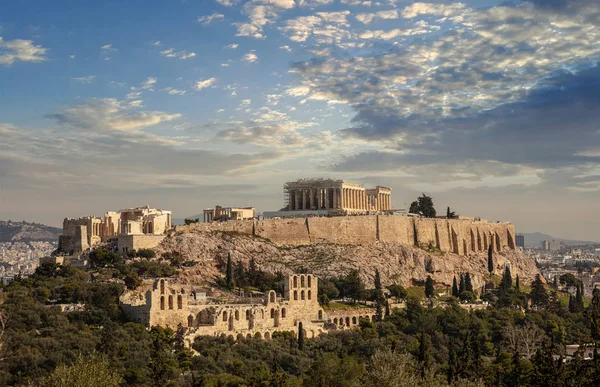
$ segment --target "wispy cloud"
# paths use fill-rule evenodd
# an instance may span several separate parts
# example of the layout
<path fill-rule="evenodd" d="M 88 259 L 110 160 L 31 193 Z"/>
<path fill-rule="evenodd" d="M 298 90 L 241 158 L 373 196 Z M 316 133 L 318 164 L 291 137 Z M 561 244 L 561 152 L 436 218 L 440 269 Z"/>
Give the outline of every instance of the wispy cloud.
<path fill-rule="evenodd" d="M 194 52 L 181 51 L 177 52 L 172 48 L 165 50 L 159 52 L 163 56 L 172 58 L 176 58 L 184 60 L 197 56 Z"/>
<path fill-rule="evenodd" d="M 95 76 L 91 75 L 90 76 L 78 77 L 72 77 L 72 81 L 73 80 L 80 83 L 87 84 L 92 82 L 95 78 Z"/>
<path fill-rule="evenodd" d="M 208 25 L 216 21 L 223 21 L 224 19 L 224 14 L 214 13 L 213 14 L 204 16 L 198 17 L 197 22 L 203 25 Z"/>
<path fill-rule="evenodd" d="M 112 44 L 106 44 L 101 47 L 101 50 L 105 52 L 113 52 L 117 51 L 116 49 L 112 47 Z"/>
<path fill-rule="evenodd" d="M 32 40 L 26 40 L 18 39 L 7 41 L 0 37 L 0 65 L 12 65 L 15 61 L 28 62 L 41 62 L 47 59 L 45 56 L 48 50 L 39 45 L 34 45 Z"/>
<path fill-rule="evenodd" d="M 195 90 L 200 90 L 213 86 L 217 79 L 214 77 L 206 79 L 198 81 L 197 81 L 195 87 L 194 85 Z"/>
<path fill-rule="evenodd" d="M 242 57 L 242 61 L 249 63 L 254 63 L 258 61 L 258 59 L 257 55 L 253 52 L 249 52 Z"/>

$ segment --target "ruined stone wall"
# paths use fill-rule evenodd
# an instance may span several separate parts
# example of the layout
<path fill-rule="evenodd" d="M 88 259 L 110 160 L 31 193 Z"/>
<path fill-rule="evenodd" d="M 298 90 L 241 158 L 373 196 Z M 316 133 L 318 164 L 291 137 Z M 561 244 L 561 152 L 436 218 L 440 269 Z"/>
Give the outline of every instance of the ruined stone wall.
<path fill-rule="evenodd" d="M 118 237 L 118 252 L 122 254 L 126 253 L 127 251 L 143 249 L 152 249 L 159 245 L 166 236 L 164 235 L 128 235 L 120 234 Z"/>
<path fill-rule="evenodd" d="M 87 249 L 91 247 L 88 242 L 87 231 L 87 226 L 83 225 L 70 225 L 69 228 L 68 234 L 64 234 L 59 236 L 59 240 L 58 249 L 60 252 L 72 255 L 73 254 L 78 254 Z"/>
<path fill-rule="evenodd" d="M 486 251 L 491 244 L 493 251 L 500 251 L 504 249 L 515 250 L 515 238 L 514 225 L 507 223 L 491 223 L 469 219 L 436 219 L 381 215 L 318 217 L 237 221 L 205 223 L 188 226 L 178 226 L 175 230 L 222 231 L 231 231 L 266 238 L 278 245 L 287 245 L 296 246 L 314 243 L 331 243 L 361 245 L 373 244 L 378 241 L 399 243 L 424 248 L 437 248 L 445 252 L 450 252 L 460 255 L 468 255 L 473 252 Z"/>

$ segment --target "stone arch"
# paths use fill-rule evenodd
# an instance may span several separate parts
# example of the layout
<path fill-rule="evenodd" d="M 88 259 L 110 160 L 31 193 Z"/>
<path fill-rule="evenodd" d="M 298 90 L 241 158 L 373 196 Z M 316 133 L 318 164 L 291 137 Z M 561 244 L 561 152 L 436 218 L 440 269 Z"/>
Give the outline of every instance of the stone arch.
<path fill-rule="evenodd" d="M 197 316 L 198 322 L 200 324 L 210 324 L 211 322 L 210 313 L 208 312 L 209 311 L 205 309 L 201 311 L 200 311 Z"/>
<path fill-rule="evenodd" d="M 165 309 L 165 301 L 164 296 L 161 296 L 160 299 L 160 309 L 163 310 Z"/>
<path fill-rule="evenodd" d="M 264 339 L 268 340 L 272 337 L 271 336 L 269 332 L 265 332 L 264 335 Z"/>
<path fill-rule="evenodd" d="M 231 332 L 232 331 L 234 330 L 234 318 L 233 314 L 230 314 L 229 319 L 228 328 Z"/>
<path fill-rule="evenodd" d="M 250 320 L 250 310 L 246 310 L 246 320 Z"/>
<path fill-rule="evenodd" d="M 298 300 L 298 294 L 297 290 L 294 290 L 294 300 Z"/>
<path fill-rule="evenodd" d="M 281 312 L 281 316 L 282 318 L 286 318 L 286 308 L 282 308 Z"/>
<path fill-rule="evenodd" d="M 311 300 L 311 290 L 308 290 L 307 295 L 308 300 Z"/>
<path fill-rule="evenodd" d="M 241 333 L 240 332 L 237 336 L 237 341 L 242 341 L 244 339 L 244 335 Z"/>
<path fill-rule="evenodd" d="M 273 308 L 271 308 L 270 313 L 270 318 L 274 319 L 275 317 L 275 309 Z"/>
<path fill-rule="evenodd" d="M 346 317 L 346 321 L 344 322 L 346 322 L 346 326 L 350 326 L 350 317 Z"/>
<path fill-rule="evenodd" d="M 279 323 L 280 315 L 279 310 L 277 310 L 275 311 L 274 320 L 274 325 L 275 327 L 279 327 Z"/>
<path fill-rule="evenodd" d="M 357 319 L 355 315 L 353 318 L 352 316 L 352 324 L 355 325 L 357 324 Z"/>
<path fill-rule="evenodd" d="M 235 315 L 235 320 L 239 320 L 239 311 L 237 310 L 236 309 L 234 313 Z"/>
<path fill-rule="evenodd" d="M 294 275 L 293 278 L 293 287 L 296 288 L 298 287 L 298 279 L 296 275 Z"/>
<path fill-rule="evenodd" d="M 305 292 L 303 289 L 301 292 L 301 300 L 305 300 Z"/>
<path fill-rule="evenodd" d="M 173 308 L 173 296 L 171 295 L 169 295 L 168 300 L 168 306 L 171 311 Z"/>
<path fill-rule="evenodd" d="M 312 287 L 312 277 L 313 276 L 309 275 L 307 277 L 307 284 L 309 288 Z"/>
<path fill-rule="evenodd" d="M 246 339 L 251 339 L 252 338 L 252 334 L 250 333 L 249 332 L 246 336 Z"/>
<path fill-rule="evenodd" d="M 223 321 L 226 322 L 228 321 L 227 315 L 227 311 L 224 311 L 223 314 Z"/>
<path fill-rule="evenodd" d="M 178 309 L 182 309 L 183 307 L 183 299 L 182 295 L 178 295 L 177 300 L 177 305 Z"/>
<path fill-rule="evenodd" d="M 323 312 L 324 311 L 320 310 L 318 312 L 318 320 L 322 320 L 323 318 Z"/>
<path fill-rule="evenodd" d="M 301 275 L 300 278 L 300 287 L 303 288 L 305 287 L 305 279 L 304 275 Z"/>
<path fill-rule="evenodd" d="M 308 338 L 307 332 L 304 328 L 302 331 L 302 334 L 304 338 Z"/>
<path fill-rule="evenodd" d="M 254 335 L 254 337 L 258 339 L 262 339 L 262 336 L 260 332 L 256 332 Z"/>
<path fill-rule="evenodd" d="M 193 323 L 194 319 L 193 315 L 189 315 L 187 319 L 188 327 L 193 327 Z"/>
<path fill-rule="evenodd" d="M 275 293 L 274 291 L 271 291 L 269 295 L 269 302 L 274 303 L 276 302 L 276 298 Z"/>
<path fill-rule="evenodd" d="M 163 294 L 164 294 L 165 290 L 165 281 L 166 280 L 162 279 L 160 281 L 160 293 Z"/>
<path fill-rule="evenodd" d="M 264 309 L 261 309 L 261 317 L 264 321 L 265 317 L 265 313 Z"/>
<path fill-rule="evenodd" d="M 338 325 L 338 319 L 336 318 L 334 318 L 333 323 L 336 325 Z"/>

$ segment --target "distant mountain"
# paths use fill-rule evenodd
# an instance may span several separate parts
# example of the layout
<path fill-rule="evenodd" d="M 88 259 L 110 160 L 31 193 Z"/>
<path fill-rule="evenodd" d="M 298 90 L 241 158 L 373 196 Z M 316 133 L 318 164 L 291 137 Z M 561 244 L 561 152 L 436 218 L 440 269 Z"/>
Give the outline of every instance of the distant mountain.
<path fill-rule="evenodd" d="M 586 241 L 582 241 L 572 240 L 554 237 L 550 235 L 538 232 L 532 233 L 516 233 L 524 235 L 525 247 L 540 247 L 540 243 L 544 240 L 555 240 L 564 242 L 567 245 L 595 244 L 599 242 Z"/>
<path fill-rule="evenodd" d="M 58 241 L 58 237 L 62 234 L 62 229 L 37 223 L 5 221 L 0 221 L 0 242 L 15 242 L 20 241 L 24 242 L 37 241 L 43 241 L 54 242 Z"/>

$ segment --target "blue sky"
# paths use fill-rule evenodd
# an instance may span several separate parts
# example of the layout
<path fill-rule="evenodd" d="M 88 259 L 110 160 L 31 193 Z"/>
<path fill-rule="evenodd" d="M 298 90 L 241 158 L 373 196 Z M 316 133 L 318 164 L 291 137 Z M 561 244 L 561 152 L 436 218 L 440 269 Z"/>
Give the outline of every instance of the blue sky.
<path fill-rule="evenodd" d="M 421 2 L 406 1 L 316 0 L 97 1 L 3 1 L 0 10 L 0 218 L 25 219 L 60 225 L 62 218 L 145 204 L 173 210 L 177 218 L 192 215 L 211 205 L 255 205 L 260 211 L 281 208 L 283 182 L 303 177 L 336 177 L 368 185 L 380 184 L 392 187 L 394 207 L 404 207 L 422 191 L 432 195 L 440 213 L 448 205 L 461 214 L 514 221 L 520 231 L 544 231 L 564 237 L 600 239 L 600 207 L 597 203 L 600 180 L 599 98 L 600 4 L 592 0 Z"/>

